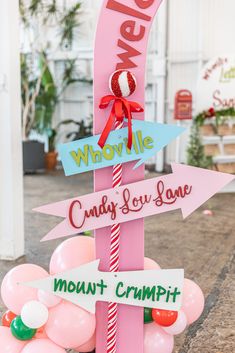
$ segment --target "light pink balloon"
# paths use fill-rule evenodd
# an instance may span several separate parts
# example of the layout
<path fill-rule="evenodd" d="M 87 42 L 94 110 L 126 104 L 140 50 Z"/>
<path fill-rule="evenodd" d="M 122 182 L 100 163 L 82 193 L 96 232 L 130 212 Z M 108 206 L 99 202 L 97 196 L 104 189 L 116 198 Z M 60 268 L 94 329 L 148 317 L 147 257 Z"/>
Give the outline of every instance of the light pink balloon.
<path fill-rule="evenodd" d="M 194 282 L 188 279 L 185 279 L 184 282 L 183 293 L 182 306 L 181 308 L 184 312 L 187 318 L 188 325 L 189 324 L 191 324 L 197 320 L 201 315 L 204 309 L 205 301 L 205 299 L 202 291 L 198 285 Z"/>
<path fill-rule="evenodd" d="M 178 316 L 176 322 L 172 325 L 168 327 L 163 327 L 163 330 L 167 333 L 171 335 L 176 335 L 180 334 L 186 329 L 187 325 L 187 319 L 185 314 L 181 309 L 178 313 Z"/>
<path fill-rule="evenodd" d="M 48 339 L 36 339 L 27 344 L 21 352 L 22 353 L 66 353 L 66 351 L 62 348 L 57 345 Z"/>
<path fill-rule="evenodd" d="M 20 341 L 15 338 L 11 333 L 11 332 L 10 328 L 6 327 L 1 327 L 0 325 L 0 353 L 21 353 L 22 349 L 23 349 L 27 342 Z"/>
<path fill-rule="evenodd" d="M 78 347 L 74 350 L 80 353 L 92 352 L 95 349 L 96 345 L 96 333 L 94 333 L 91 339 L 87 342 L 81 346 Z"/>
<path fill-rule="evenodd" d="M 50 265 L 50 274 L 56 274 L 77 267 L 81 265 L 95 260 L 95 243 L 94 239 L 88 236 L 77 236 L 66 240 L 57 247 L 53 254 L 51 258 Z"/>
<path fill-rule="evenodd" d="M 62 300 L 62 299 L 57 296 L 54 295 L 43 290 L 38 290 L 38 300 L 43 304 L 49 308 L 53 307 L 59 304 Z"/>
<path fill-rule="evenodd" d="M 45 328 L 46 333 L 51 340 L 60 346 L 67 349 L 70 348 L 75 348 L 84 344 L 91 338 L 95 331 L 96 324 L 95 315 L 91 314 L 77 306 L 71 303 L 67 302 L 63 302 L 50 310 L 49 318 Z"/>
<path fill-rule="evenodd" d="M 160 269 L 160 266 L 153 260 L 149 258 L 145 257 L 144 260 L 144 270 Z"/>
<path fill-rule="evenodd" d="M 37 300 L 37 289 L 29 288 L 18 283 L 28 282 L 39 279 L 47 277 L 48 273 L 42 268 L 36 265 L 30 264 L 24 264 L 16 267 L 9 271 L 4 278 L 1 287 L 1 293 L 2 299 L 7 308 L 17 315 L 20 315 L 23 306 L 27 301 Z"/>
<path fill-rule="evenodd" d="M 166 333 L 161 327 L 154 323 L 144 325 L 144 353 L 172 353 L 174 346 L 174 340 L 173 336 Z"/>

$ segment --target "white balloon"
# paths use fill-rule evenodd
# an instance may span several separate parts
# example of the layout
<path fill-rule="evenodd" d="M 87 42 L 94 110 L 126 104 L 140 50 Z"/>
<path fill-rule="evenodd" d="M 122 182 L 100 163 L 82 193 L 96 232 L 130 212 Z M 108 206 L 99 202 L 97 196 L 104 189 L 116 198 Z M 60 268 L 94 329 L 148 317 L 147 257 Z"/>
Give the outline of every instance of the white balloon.
<path fill-rule="evenodd" d="M 165 332 L 171 335 L 176 335 L 180 334 L 186 329 L 187 325 L 187 319 L 185 314 L 181 309 L 178 314 L 178 317 L 175 323 L 172 325 L 168 327 L 162 327 Z"/>
<path fill-rule="evenodd" d="M 23 307 L 21 311 L 21 318 L 23 323 L 28 327 L 33 329 L 37 329 L 45 325 L 48 319 L 48 315 L 49 315 L 48 309 L 45 305 L 38 301 L 28 301 Z"/>

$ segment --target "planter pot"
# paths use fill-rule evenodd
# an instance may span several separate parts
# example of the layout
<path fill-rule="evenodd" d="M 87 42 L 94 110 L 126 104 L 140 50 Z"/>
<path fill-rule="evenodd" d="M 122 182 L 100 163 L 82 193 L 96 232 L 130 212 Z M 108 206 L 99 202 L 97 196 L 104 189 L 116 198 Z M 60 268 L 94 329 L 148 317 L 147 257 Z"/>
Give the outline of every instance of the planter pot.
<path fill-rule="evenodd" d="M 37 141 L 30 140 L 28 141 L 23 141 L 23 169 L 24 173 L 34 173 L 40 170 L 44 170 L 45 168 L 45 159 L 44 144 Z"/>
<path fill-rule="evenodd" d="M 57 159 L 58 153 L 56 152 L 49 152 L 45 154 L 45 161 L 46 169 L 50 171 L 52 171 L 56 169 L 57 163 Z"/>

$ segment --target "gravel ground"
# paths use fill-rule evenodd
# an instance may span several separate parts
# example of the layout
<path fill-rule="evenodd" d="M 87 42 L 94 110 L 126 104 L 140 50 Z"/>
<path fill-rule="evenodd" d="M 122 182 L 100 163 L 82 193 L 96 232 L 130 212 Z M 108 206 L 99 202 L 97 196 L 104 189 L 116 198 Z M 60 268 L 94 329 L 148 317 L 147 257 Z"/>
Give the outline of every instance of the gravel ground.
<path fill-rule="evenodd" d="M 153 258 L 164 268 L 184 268 L 186 277 L 196 281 L 204 291 L 206 298 L 206 306 L 202 317 L 183 334 L 176 338 L 175 353 L 235 353 L 235 254 L 235 194 L 219 194 L 212 198 L 209 202 L 183 222 L 180 212 L 174 212 L 153 217 L 147 218 L 145 222 L 146 256 Z M 46 175 L 33 175 L 24 177 L 25 193 L 25 221 L 26 243 L 26 256 L 15 263 L 0 261 L 0 281 L 8 270 L 17 264 L 25 262 L 33 262 L 46 268 L 51 254 L 60 240 L 41 244 L 38 240 L 50 229 L 58 223 L 58 219 L 34 213 L 31 211 L 33 207 L 60 200 L 81 194 L 85 194 L 92 191 L 92 174 L 87 174 L 66 178 L 61 171 Z M 212 217 L 203 215 L 203 209 L 212 209 L 214 214 Z M 0 311 L 4 310 L 0 300 Z M 148 174 L 149 178 L 156 175 Z"/>

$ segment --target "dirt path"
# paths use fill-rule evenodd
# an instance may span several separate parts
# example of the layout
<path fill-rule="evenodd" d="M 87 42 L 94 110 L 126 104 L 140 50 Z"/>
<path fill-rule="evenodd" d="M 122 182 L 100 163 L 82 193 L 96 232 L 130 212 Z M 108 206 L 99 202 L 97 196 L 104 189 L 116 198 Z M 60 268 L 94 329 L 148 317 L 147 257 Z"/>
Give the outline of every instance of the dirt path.
<path fill-rule="evenodd" d="M 180 212 L 174 212 L 148 218 L 145 222 L 146 236 L 146 255 L 156 260 L 162 268 L 184 268 L 186 277 L 195 280 L 202 288 L 206 296 L 206 307 L 204 313 L 198 322 L 191 326 L 185 334 L 176 338 L 175 353 L 231 353 L 235 352 L 235 243 L 235 194 L 218 194 L 209 202 L 183 222 Z M 45 267 L 48 263 L 50 257 L 58 242 L 39 243 L 39 239 L 58 222 L 58 219 L 30 212 L 32 208 L 37 206 L 71 197 L 75 195 L 84 194 L 92 191 L 92 177 L 90 173 L 65 179 L 61 171 L 50 175 L 28 176 L 24 177 L 25 187 L 25 216 L 26 238 L 26 258 L 20 260 L 16 263 L 29 262 L 36 263 Z M 0 277 L 16 264 L 0 261 Z M 210 207 L 215 214 L 211 217 L 203 215 L 202 210 Z M 1 302 L 0 303 L 0 310 L 3 310 Z"/>

